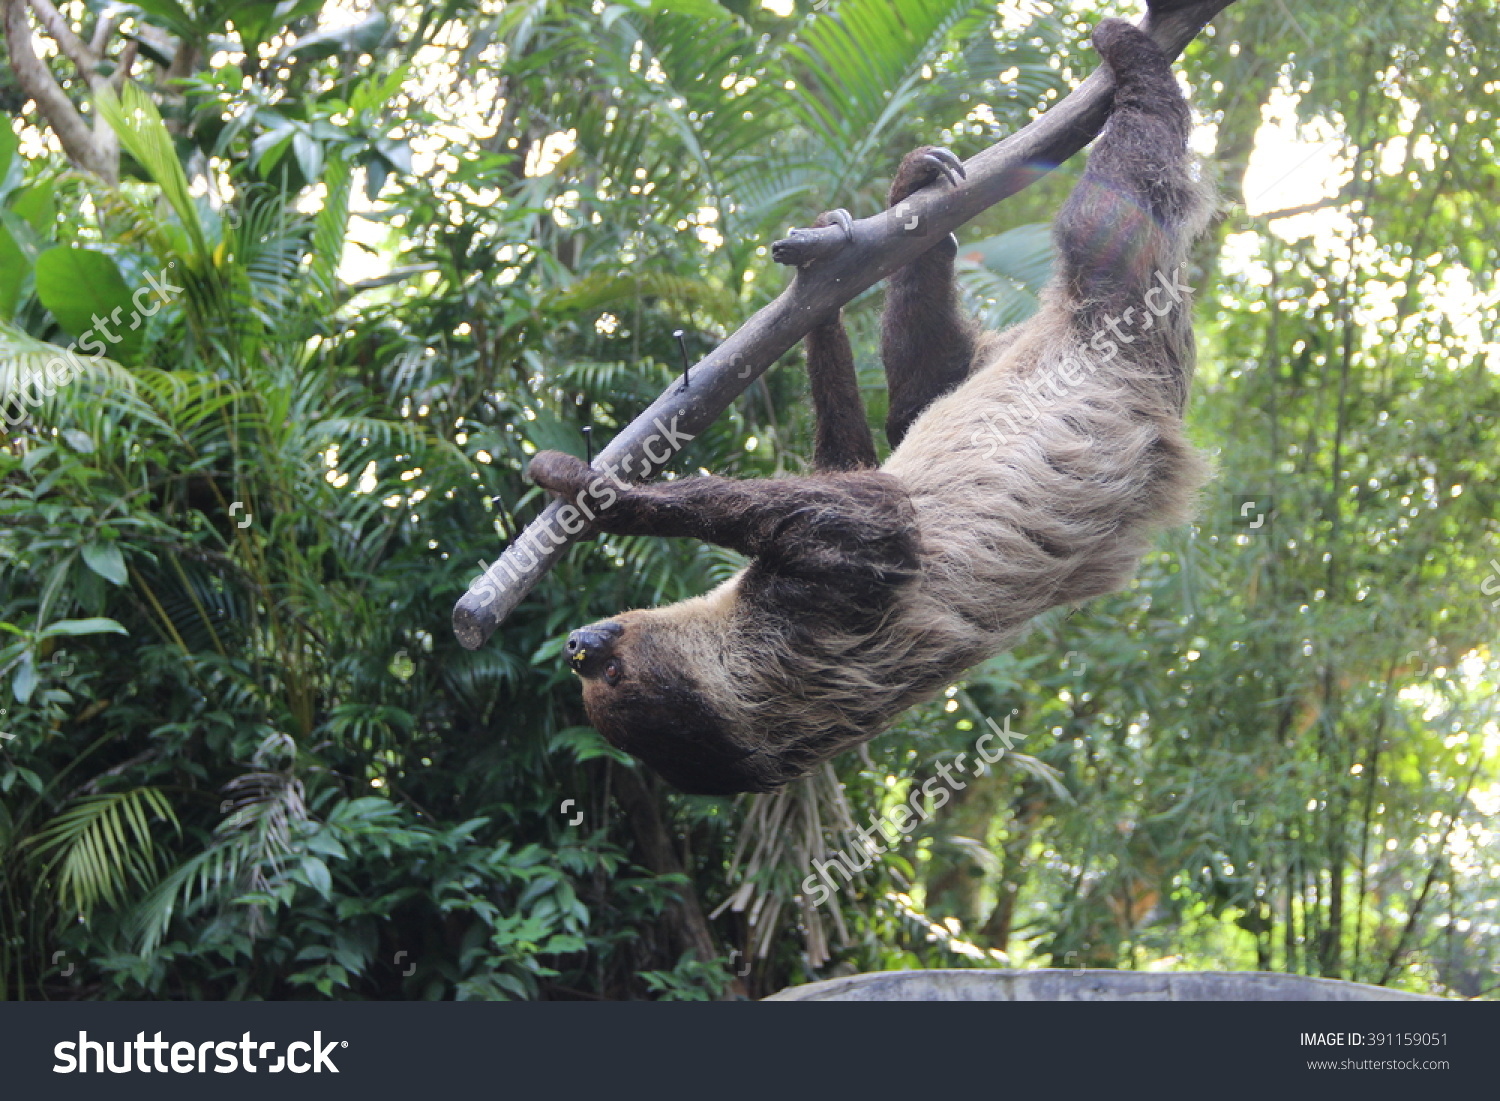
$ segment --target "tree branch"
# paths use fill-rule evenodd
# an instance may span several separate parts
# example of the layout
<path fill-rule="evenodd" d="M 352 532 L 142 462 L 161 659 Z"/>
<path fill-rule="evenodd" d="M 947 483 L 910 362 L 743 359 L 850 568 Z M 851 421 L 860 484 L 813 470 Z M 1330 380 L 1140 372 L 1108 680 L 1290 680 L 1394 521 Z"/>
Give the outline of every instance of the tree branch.
<path fill-rule="evenodd" d="M 1315 212 L 1322 209 L 1347 205 L 1355 199 L 1354 195 L 1341 191 L 1339 194 L 1294 207 L 1246 216 L 1258 221 L 1270 221 Z"/>
<path fill-rule="evenodd" d="M 36 103 L 37 109 L 57 136 L 65 153 L 75 165 L 112 183 L 117 178 L 117 163 L 112 151 L 113 142 L 96 134 L 79 112 L 33 47 L 27 0 L 0 0 L 3 9 L 4 31 L 12 69 L 21 88 Z M 90 67 L 81 74 L 90 87 L 96 75 Z M 60 14 L 48 6 L 53 15 L 61 18 Z"/>
<path fill-rule="evenodd" d="M 1380 976 L 1376 981 L 1376 985 L 1383 986 L 1391 979 L 1405 955 L 1409 941 L 1425 905 L 1440 869 L 1451 861 L 1447 848 L 1450 838 L 1468 799 L 1469 794 L 1485 759 L 1485 755 L 1476 753 L 1474 764 L 1449 816 L 1447 825 L 1441 840 L 1436 847 L 1436 854 L 1419 893 L 1410 909 L 1409 916 Z"/>
<path fill-rule="evenodd" d="M 130 77 L 133 67 L 138 56 L 139 45 L 136 40 L 132 39 L 126 42 L 120 53 L 117 66 L 109 81 L 111 86 L 117 95 L 121 93 L 125 83 Z"/>
<path fill-rule="evenodd" d="M 84 79 L 91 82 L 100 59 L 99 55 L 89 48 L 74 31 L 69 20 L 65 17 L 47 0 L 29 0 L 30 6 L 59 47 L 60 51 L 72 61 Z"/>
<path fill-rule="evenodd" d="M 777 259 L 799 267 L 791 285 L 690 371 L 691 385 L 676 383 L 610 442 L 593 462 L 594 470 L 625 469 L 632 480 L 643 481 L 663 468 L 681 447 L 702 432 L 761 374 L 808 333 L 860 293 L 927 249 L 935 237 L 951 232 L 995 204 L 1025 188 L 1084 147 L 1102 129 L 1112 107 L 1113 81 L 1107 69 L 1097 70 L 1049 112 L 965 163 L 966 177 L 957 187 L 928 188 L 901 204 L 899 218 L 887 212 L 853 222 L 853 243 L 847 243 L 839 227 L 797 230 L 775 248 Z M 453 627 L 461 645 L 475 650 L 588 528 L 569 532 L 558 522 L 566 503 L 554 500 L 469 588 L 453 608 Z M 1169 12 L 1148 14 L 1142 26 L 1171 59 L 1177 57 L 1206 24 L 1234 0 L 1202 0 Z"/>
<path fill-rule="evenodd" d="M 97 56 L 103 57 L 110 38 L 118 25 L 118 17 L 110 12 L 98 17 L 88 48 Z"/>

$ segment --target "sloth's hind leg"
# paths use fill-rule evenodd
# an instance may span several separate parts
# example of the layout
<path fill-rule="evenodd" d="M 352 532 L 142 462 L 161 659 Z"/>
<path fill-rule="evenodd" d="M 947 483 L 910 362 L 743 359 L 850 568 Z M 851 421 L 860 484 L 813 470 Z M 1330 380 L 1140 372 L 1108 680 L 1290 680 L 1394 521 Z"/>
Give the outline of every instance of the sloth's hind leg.
<path fill-rule="evenodd" d="M 933 401 L 968 377 L 979 327 L 961 312 L 953 274 L 957 243 L 951 234 L 946 234 L 928 250 L 890 276 L 882 322 L 882 354 L 886 372 L 889 402 L 886 430 L 891 447 L 898 446 L 913 421 Z M 890 187 L 889 204 L 894 208 L 915 191 L 945 177 L 952 182 L 961 171 L 956 158 L 947 151 L 924 145 L 906 155 Z"/>
<path fill-rule="evenodd" d="M 1054 221 L 1062 290 L 1075 340 L 1114 361 L 1116 377 L 1127 378 L 1142 396 L 1179 414 L 1185 402 L 1194 357 L 1189 289 L 1181 280 L 1189 246 L 1206 222 L 1211 205 L 1207 184 L 1192 177 L 1187 144 L 1192 117 L 1167 59 L 1151 38 L 1124 20 L 1105 20 L 1095 31 L 1094 42 L 1115 78 L 1114 111 L 1090 154 L 1086 171 Z"/>
<path fill-rule="evenodd" d="M 1106 128 L 1089 154 L 1086 172 L 1057 216 L 1054 226 L 1065 286 L 1075 308 L 1087 312 L 1096 305 L 1117 312 L 1119 306 L 1137 304 L 1161 273 L 1182 261 L 1187 243 L 1201 229 L 1205 207 L 1204 186 L 1190 178 L 1187 144 L 1191 123 L 1190 112 L 1167 59 L 1150 37 L 1124 20 L 1110 19 L 1096 27 L 1094 42 L 1115 79 L 1114 107 Z"/>

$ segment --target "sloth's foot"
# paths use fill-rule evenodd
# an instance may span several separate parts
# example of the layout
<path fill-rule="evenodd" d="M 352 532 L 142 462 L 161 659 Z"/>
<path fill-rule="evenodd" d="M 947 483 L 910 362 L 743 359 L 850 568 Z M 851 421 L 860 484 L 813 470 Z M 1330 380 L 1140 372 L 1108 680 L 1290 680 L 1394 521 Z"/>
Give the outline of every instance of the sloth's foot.
<path fill-rule="evenodd" d="M 529 465 L 528 472 L 533 482 L 552 493 L 562 497 L 574 499 L 581 495 L 594 477 L 594 473 L 589 465 L 571 454 L 549 450 L 540 452 L 534 456 Z"/>
<path fill-rule="evenodd" d="M 853 220 L 848 211 L 838 208 L 819 215 L 814 222 L 815 229 L 837 226 L 842 232 L 842 238 L 829 240 L 823 234 L 815 234 L 811 230 L 795 229 L 787 238 L 776 241 L 772 246 L 772 259 L 779 264 L 801 267 L 815 260 L 826 258 L 839 252 L 854 242 Z"/>
<path fill-rule="evenodd" d="M 1135 73 L 1146 73 L 1166 67 L 1168 63 L 1153 39 L 1128 20 L 1111 18 L 1101 21 L 1094 30 L 1092 40 L 1097 51 L 1119 80 L 1129 80 Z"/>
<path fill-rule="evenodd" d="M 961 161 L 949 149 L 932 146 L 921 146 L 908 153 L 897 170 L 889 190 L 888 205 L 895 206 L 915 192 L 943 178 L 956 187 L 966 175 Z"/>

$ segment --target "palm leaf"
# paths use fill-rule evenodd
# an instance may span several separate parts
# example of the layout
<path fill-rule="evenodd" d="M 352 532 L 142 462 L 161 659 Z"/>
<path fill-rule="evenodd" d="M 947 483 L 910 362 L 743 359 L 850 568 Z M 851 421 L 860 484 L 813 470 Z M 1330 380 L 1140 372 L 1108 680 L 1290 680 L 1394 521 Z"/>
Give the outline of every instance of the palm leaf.
<path fill-rule="evenodd" d="M 161 944 L 175 916 L 193 914 L 208 906 L 228 904 L 239 894 L 267 891 L 276 883 L 296 850 L 299 832 L 308 819 L 302 782 L 287 772 L 257 769 L 235 778 L 224 788 L 231 796 L 231 808 L 208 847 L 165 875 L 130 916 L 129 928 L 145 955 Z M 287 741 L 274 733 L 263 743 L 261 756 L 267 747 Z M 250 908 L 250 928 L 253 936 L 258 924 L 258 910 Z"/>
<path fill-rule="evenodd" d="M 113 906 L 124 897 L 128 884 L 147 889 L 156 880 L 156 849 L 149 818 L 152 814 L 178 828 L 177 818 L 165 796 L 155 788 L 143 787 L 124 792 L 86 796 L 60 812 L 27 843 L 34 845 L 37 858 L 46 862 L 42 877 L 52 880 L 58 903 L 66 911 L 89 919 L 98 905 Z"/>
<path fill-rule="evenodd" d="M 84 355 L 35 338 L 8 322 L 0 321 L 0 400 L 20 393 L 22 384 L 29 378 L 47 380 L 48 389 L 53 388 L 46 371 L 49 365 L 60 361 L 84 375 L 96 378 L 109 386 L 127 391 L 133 390 L 135 383 L 132 373 L 116 361 L 103 357 Z"/>
<path fill-rule="evenodd" d="M 1001 331 L 1025 320 L 1037 311 L 1041 291 L 1051 276 L 1053 256 L 1049 227 L 1045 225 L 1026 225 L 961 247 L 958 274 L 960 288 L 986 329 Z"/>
<path fill-rule="evenodd" d="M 831 11 L 810 16 L 786 51 L 787 64 L 797 77 L 792 109 L 807 129 L 819 137 L 827 163 L 836 166 L 834 192 L 878 160 L 880 149 L 890 131 L 913 115 L 913 103 L 921 97 L 924 75 L 947 48 L 986 27 L 994 5 L 974 0 L 909 0 L 897 5 L 884 0 L 846 0 Z"/>
<path fill-rule="evenodd" d="M 133 82 L 127 82 L 118 97 L 107 82 L 100 82 L 95 89 L 95 102 L 101 118 L 114 130 L 122 145 L 141 165 L 162 190 L 163 195 L 176 214 L 190 241 L 192 258 L 205 263 L 210 252 L 196 205 L 192 199 L 187 178 L 177 154 L 171 137 L 150 95 Z"/>
<path fill-rule="evenodd" d="M 315 285 L 323 295 L 332 297 L 337 285 L 336 273 L 341 260 L 347 230 L 352 179 L 352 172 L 348 163 L 342 157 L 332 156 L 326 162 L 323 178 L 327 193 L 321 209 L 315 217 L 312 236 L 310 275 Z"/>

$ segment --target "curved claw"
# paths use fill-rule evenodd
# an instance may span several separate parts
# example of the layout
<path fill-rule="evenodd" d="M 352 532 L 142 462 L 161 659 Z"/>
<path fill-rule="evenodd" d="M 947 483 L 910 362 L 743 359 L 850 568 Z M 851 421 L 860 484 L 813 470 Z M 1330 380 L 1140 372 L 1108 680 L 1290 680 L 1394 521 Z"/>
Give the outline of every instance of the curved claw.
<path fill-rule="evenodd" d="M 826 212 L 819 216 L 815 223 L 819 227 L 831 225 L 836 225 L 842 232 L 847 243 L 854 243 L 853 220 L 847 209 L 837 208 Z"/>
<path fill-rule="evenodd" d="M 959 182 L 967 176 L 962 163 L 956 155 L 946 148 L 935 147 L 926 151 L 923 155 L 923 159 L 930 163 L 942 173 L 952 186 L 957 186 Z"/>

